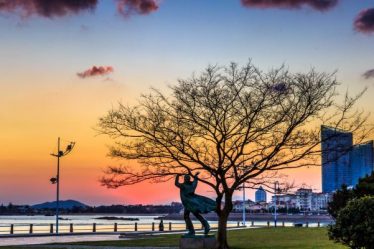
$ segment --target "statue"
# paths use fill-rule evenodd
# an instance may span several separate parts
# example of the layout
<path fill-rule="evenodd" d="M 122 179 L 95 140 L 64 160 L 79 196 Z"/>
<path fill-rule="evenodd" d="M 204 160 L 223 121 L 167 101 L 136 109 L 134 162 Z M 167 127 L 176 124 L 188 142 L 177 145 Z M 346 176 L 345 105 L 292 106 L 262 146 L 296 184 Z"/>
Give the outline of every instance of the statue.
<path fill-rule="evenodd" d="M 198 181 L 198 172 L 194 177 L 192 182 L 189 175 L 184 175 L 184 182 L 179 184 L 179 178 L 181 175 L 177 175 L 175 180 L 175 184 L 180 190 L 180 195 L 182 203 L 184 207 L 184 219 L 186 223 L 186 226 L 189 231 L 187 235 L 194 235 L 195 231 L 192 222 L 190 218 L 190 213 L 192 213 L 201 223 L 204 228 L 204 234 L 207 235 L 210 230 L 210 226 L 208 222 L 204 218 L 201 214 L 210 212 L 216 210 L 216 202 L 206 197 L 194 194 Z"/>

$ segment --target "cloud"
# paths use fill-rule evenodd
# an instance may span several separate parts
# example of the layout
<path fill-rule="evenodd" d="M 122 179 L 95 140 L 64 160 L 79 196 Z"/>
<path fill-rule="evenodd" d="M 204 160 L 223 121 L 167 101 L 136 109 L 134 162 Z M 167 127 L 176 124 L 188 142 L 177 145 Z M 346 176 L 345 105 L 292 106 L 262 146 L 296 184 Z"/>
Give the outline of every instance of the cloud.
<path fill-rule="evenodd" d="M 125 17 L 127 17 L 134 13 L 143 15 L 148 14 L 155 11 L 159 8 L 157 0 L 117 0 L 117 9 L 120 14 Z"/>
<path fill-rule="evenodd" d="M 374 8 L 369 8 L 371 9 L 366 9 L 361 11 L 356 18 L 354 22 L 354 26 L 355 30 L 360 32 L 370 34 L 370 33 L 374 33 Z"/>
<path fill-rule="evenodd" d="M 19 15 L 23 18 L 26 18 L 35 15 L 45 17 L 47 18 L 60 17 L 71 14 L 76 14 L 79 12 L 87 10 L 93 10 L 97 6 L 98 0 L 0 0 L 0 12 L 15 13 Z"/>
<path fill-rule="evenodd" d="M 77 74 L 80 78 L 84 78 L 96 76 L 102 76 L 107 75 L 113 72 L 114 71 L 113 67 L 109 66 L 93 66 L 93 67 L 84 71 L 85 72 L 77 73 Z"/>
<path fill-rule="evenodd" d="M 241 0 L 241 2 L 243 6 L 251 8 L 251 7 L 258 8 L 277 8 L 294 9 L 298 9 L 304 6 L 305 5 L 307 5 L 319 11 L 323 11 L 328 10 L 336 6 L 339 0 Z"/>
<path fill-rule="evenodd" d="M 363 77 L 366 79 L 374 78 L 374 69 L 372 69 L 367 71 L 363 74 Z"/>

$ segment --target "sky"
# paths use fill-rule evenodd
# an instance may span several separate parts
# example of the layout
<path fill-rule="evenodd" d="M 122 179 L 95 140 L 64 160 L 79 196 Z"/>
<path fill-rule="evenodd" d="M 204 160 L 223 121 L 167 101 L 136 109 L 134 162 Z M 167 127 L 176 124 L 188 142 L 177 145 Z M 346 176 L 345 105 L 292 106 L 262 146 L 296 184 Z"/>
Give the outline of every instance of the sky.
<path fill-rule="evenodd" d="M 46 201 L 52 201 L 55 197 L 55 185 L 50 184 L 49 179 L 56 174 L 56 158 L 49 155 L 57 150 L 57 138 L 61 136 L 63 147 L 71 141 L 77 142 L 73 152 L 61 160 L 61 199 L 75 199 L 90 205 L 111 204 L 161 204 L 179 200 L 179 193 L 172 183 L 154 184 L 146 183 L 115 189 L 108 189 L 100 185 L 99 180 L 106 166 L 121 163 L 106 156 L 112 140 L 98 134 L 95 128 L 100 117 L 118 103 L 135 104 L 141 94 L 149 92 L 151 86 L 167 93 L 170 85 L 201 71 L 209 64 L 226 65 L 232 61 L 243 64 L 249 60 L 265 71 L 284 64 L 293 72 L 305 72 L 315 67 L 318 71 L 331 72 L 336 70 L 341 92 L 348 90 L 354 94 L 366 87 L 369 88 L 357 107 L 374 113 L 374 3 L 370 0 L 168 0 L 55 0 L 51 1 L 35 0 L 0 0 L 0 139 L 2 146 L 0 153 L 0 203 L 33 204 Z M 321 167 L 283 171 L 298 184 L 306 184 L 317 191 L 321 191 Z M 201 188 L 197 191 L 208 196 L 213 194 Z M 253 190 L 246 196 L 253 199 Z M 240 191 L 234 198 L 240 198 Z"/>

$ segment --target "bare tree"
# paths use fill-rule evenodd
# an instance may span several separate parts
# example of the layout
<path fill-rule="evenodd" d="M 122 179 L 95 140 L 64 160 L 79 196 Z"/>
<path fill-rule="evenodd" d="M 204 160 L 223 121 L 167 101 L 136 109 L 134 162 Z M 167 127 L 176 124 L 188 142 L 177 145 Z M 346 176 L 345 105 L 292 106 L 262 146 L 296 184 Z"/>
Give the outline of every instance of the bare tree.
<path fill-rule="evenodd" d="M 228 217 L 233 208 L 232 199 L 234 192 L 243 183 L 255 184 L 272 176 L 279 170 L 319 165 L 320 145 L 320 125 L 324 124 L 353 131 L 365 128 L 367 117 L 359 112 L 353 112 L 353 106 L 361 94 L 353 98 L 346 96 L 341 106 L 336 103 L 338 83 L 334 74 L 319 73 L 314 70 L 304 73 L 291 73 L 283 67 L 264 73 L 249 63 L 242 67 L 234 63 L 226 67 L 210 66 L 199 75 L 185 80 L 179 80 L 177 84 L 171 87 L 171 94 L 167 96 L 154 88 L 149 95 L 143 95 L 137 105 L 131 106 L 120 104 L 118 108 L 109 111 L 99 122 L 99 129 L 101 133 L 108 135 L 115 140 L 115 145 L 110 148 L 110 156 L 127 160 L 136 160 L 140 165 L 107 167 L 107 173 L 102 179 L 103 184 L 111 188 L 139 183 L 148 180 L 156 182 L 167 181 L 181 173 L 193 176 L 197 172 L 201 172 L 200 181 L 211 187 L 216 195 L 217 213 L 219 218 L 218 241 L 220 249 L 228 248 L 226 228 Z"/>

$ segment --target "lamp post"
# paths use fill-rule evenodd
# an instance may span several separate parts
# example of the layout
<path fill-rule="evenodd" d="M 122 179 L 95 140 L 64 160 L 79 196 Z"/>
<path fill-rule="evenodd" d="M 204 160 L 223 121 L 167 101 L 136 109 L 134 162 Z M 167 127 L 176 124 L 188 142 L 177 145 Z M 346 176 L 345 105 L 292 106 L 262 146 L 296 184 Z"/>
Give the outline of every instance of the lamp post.
<path fill-rule="evenodd" d="M 276 228 L 277 224 L 277 191 L 278 193 L 280 189 L 279 187 L 279 183 L 280 182 L 276 181 L 274 183 L 274 225 Z"/>
<path fill-rule="evenodd" d="M 51 154 L 52 156 L 57 157 L 57 173 L 56 177 L 52 177 L 50 180 L 52 184 L 56 184 L 57 182 L 56 189 L 56 235 L 60 234 L 59 233 L 59 202 L 60 176 L 60 158 L 70 153 L 72 150 L 75 144 L 75 142 L 70 142 L 66 148 L 65 151 L 60 150 L 60 137 L 58 137 L 57 148 L 57 154 Z"/>
<path fill-rule="evenodd" d="M 245 182 L 243 182 L 243 187 L 242 185 L 243 191 L 243 203 L 242 218 L 242 223 L 244 227 L 246 224 L 246 217 L 245 202 Z"/>

